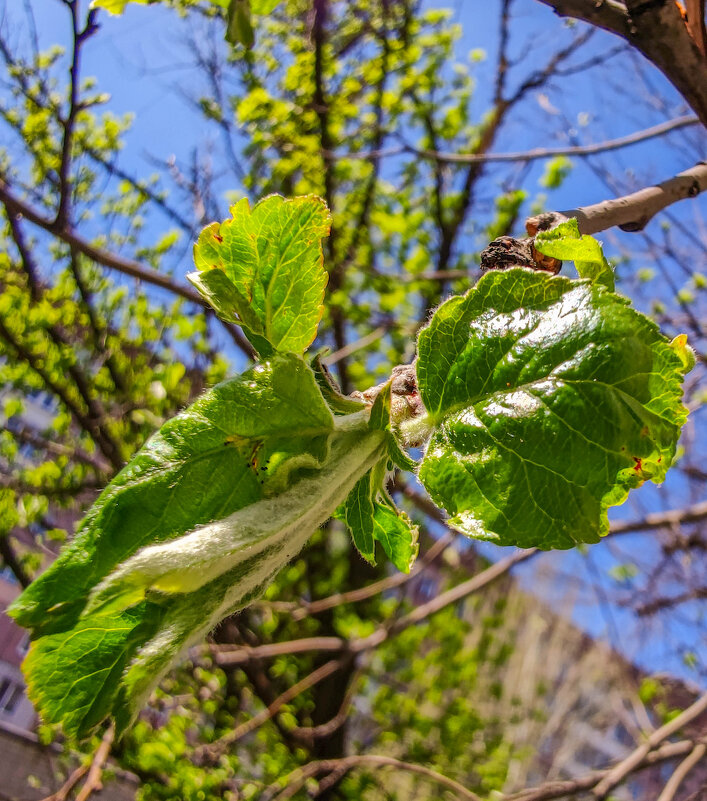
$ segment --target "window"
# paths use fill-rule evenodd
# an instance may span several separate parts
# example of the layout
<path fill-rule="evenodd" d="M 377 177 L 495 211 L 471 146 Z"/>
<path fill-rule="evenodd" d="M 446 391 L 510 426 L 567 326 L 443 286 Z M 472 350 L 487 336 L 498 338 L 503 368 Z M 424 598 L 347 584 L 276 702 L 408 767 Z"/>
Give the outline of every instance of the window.
<path fill-rule="evenodd" d="M 23 690 L 21 686 L 12 682 L 8 679 L 3 679 L 0 683 L 0 713 L 11 715 L 15 710 L 23 694 Z"/>
<path fill-rule="evenodd" d="M 26 655 L 29 649 L 30 645 L 30 637 L 29 633 L 25 633 L 17 646 L 17 651 L 20 656 Z"/>
<path fill-rule="evenodd" d="M 11 689 L 2 700 L 0 703 L 0 711 L 10 715 L 14 712 L 23 695 L 23 691 L 21 687 L 17 685 L 13 685 Z"/>

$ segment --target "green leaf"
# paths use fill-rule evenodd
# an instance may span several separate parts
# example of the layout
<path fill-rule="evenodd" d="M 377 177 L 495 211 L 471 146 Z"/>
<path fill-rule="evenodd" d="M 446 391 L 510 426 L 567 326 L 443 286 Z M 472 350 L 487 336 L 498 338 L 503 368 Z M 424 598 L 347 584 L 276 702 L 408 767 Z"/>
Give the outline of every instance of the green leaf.
<path fill-rule="evenodd" d="M 314 341 L 323 309 L 323 297 L 328 275 L 324 269 L 321 241 L 329 233 L 330 215 L 322 199 L 310 196 L 286 200 L 278 195 L 261 200 L 251 211 L 247 199 L 232 206 L 232 218 L 222 223 L 214 223 L 202 231 L 194 250 L 195 264 L 198 272 L 187 277 L 224 319 L 239 323 L 256 349 L 266 340 L 271 351 L 301 353 Z M 228 280 L 230 287 L 215 277 L 215 270 L 221 271 Z"/>
<path fill-rule="evenodd" d="M 219 318 L 230 323 L 239 322 L 248 333 L 249 340 L 261 357 L 269 357 L 275 353 L 267 339 L 252 332 L 260 329 L 260 324 L 247 298 L 240 294 L 237 288 L 228 278 L 223 270 L 218 268 L 213 268 L 198 272 L 194 272 L 187 275 L 188 280 L 192 283 L 206 301 L 214 310 Z"/>
<path fill-rule="evenodd" d="M 386 554 L 397 569 L 404 573 L 409 573 L 417 557 L 419 548 L 418 539 L 419 534 L 418 529 L 409 519 L 405 513 L 378 501 L 375 505 L 374 520 L 374 537 L 382 546 Z"/>
<path fill-rule="evenodd" d="M 330 454 L 319 470 L 306 474 L 277 496 L 256 501 L 222 520 L 197 528 L 175 540 L 140 550 L 98 587 L 85 614 L 64 630 L 48 633 L 33 643 L 24 668 L 32 696 L 46 722 L 61 722 L 67 735 L 79 739 L 86 736 L 108 715 L 116 716 L 119 732 L 128 727 L 158 681 L 188 647 L 200 641 L 220 620 L 258 598 L 281 568 L 296 555 L 316 528 L 328 519 L 359 477 L 380 461 L 385 452 L 382 433 L 368 431 L 364 424 L 355 429 L 334 434 Z"/>
<path fill-rule="evenodd" d="M 320 390 L 328 405 L 335 414 L 350 414 L 365 409 L 365 403 L 351 398 L 342 394 L 341 390 L 332 377 L 329 371 L 322 361 L 322 357 L 323 353 L 317 353 L 311 361 L 311 366 Z"/>
<path fill-rule="evenodd" d="M 370 563 L 375 565 L 375 541 L 380 542 L 387 556 L 400 571 L 409 573 L 418 553 L 418 529 L 403 512 L 399 511 L 385 489 L 387 458 L 381 460 L 378 464 L 359 480 L 342 505 L 337 511 L 336 517 L 344 522 L 351 533 L 354 544 L 362 557 Z"/>
<path fill-rule="evenodd" d="M 254 45 L 254 33 L 251 20 L 251 5 L 250 0 L 230 0 L 227 12 L 227 29 L 225 37 L 226 41 L 232 44 L 242 43 L 245 47 L 250 48 Z"/>
<path fill-rule="evenodd" d="M 569 260 L 574 262 L 580 278 L 587 278 L 602 284 L 613 292 L 615 283 L 613 270 L 604 257 L 601 245 L 597 240 L 590 236 L 580 234 L 576 218 L 572 218 L 550 230 L 538 232 L 534 241 L 535 248 L 545 255 L 564 261 Z"/>
<path fill-rule="evenodd" d="M 128 3 L 141 4 L 148 4 L 149 0 L 92 0 L 90 7 L 93 8 L 101 8 L 114 15 L 119 15 L 123 13 Z"/>
<path fill-rule="evenodd" d="M 280 4 L 281 0 L 251 0 L 251 9 L 253 14 L 260 15 L 266 15 L 270 13 Z"/>
<path fill-rule="evenodd" d="M 335 421 L 318 388 L 313 372 L 299 357 L 288 355 L 255 365 L 251 370 L 214 388 L 160 430 L 99 497 L 74 539 L 50 568 L 14 603 L 10 614 L 32 630 L 34 640 L 24 667 L 31 695 L 45 722 L 61 723 L 67 735 L 78 740 L 90 734 L 107 715 L 115 716 L 121 731 L 130 724 L 160 678 L 190 645 L 201 640 L 219 621 L 260 595 L 283 565 L 299 551 L 316 528 L 328 519 L 358 481 L 386 456 L 385 434 L 368 428 L 368 413 L 358 412 Z"/>
<path fill-rule="evenodd" d="M 359 480 L 346 499 L 341 516 L 351 533 L 355 546 L 363 558 L 371 564 L 375 564 L 374 521 L 374 505 L 372 496 L 371 473 L 369 472 Z"/>
<path fill-rule="evenodd" d="M 30 699 L 47 722 L 61 723 L 66 736 L 76 739 L 84 737 L 112 712 L 119 686 L 120 678 L 141 639 L 147 617 L 143 608 L 132 614 L 86 618 L 78 621 L 70 631 L 45 635 L 32 643 L 22 668 L 28 680 L 28 692 Z M 151 610 L 159 613 L 158 607 Z"/>
<path fill-rule="evenodd" d="M 417 464 L 401 447 L 391 425 L 391 404 L 392 382 L 388 381 L 381 389 L 376 397 L 371 410 L 369 425 L 370 429 L 386 431 L 390 460 L 401 469 L 412 472 L 417 469 Z"/>
<path fill-rule="evenodd" d="M 317 467 L 326 459 L 334 422 L 310 370 L 297 356 L 279 356 L 213 388 L 162 428 L 104 490 L 80 526 L 77 535 L 52 566 L 13 603 L 12 613 L 20 624 L 40 632 L 64 629 L 77 620 L 92 589 L 122 562 L 143 546 L 175 538 L 211 521 L 221 519 L 266 495 L 281 491 L 298 469 Z"/>
<path fill-rule="evenodd" d="M 485 275 L 472 290 L 443 304 L 419 336 L 417 372 L 420 393 L 434 428 L 418 475 L 434 501 L 449 511 L 452 525 L 472 536 L 521 547 L 568 548 L 582 542 L 595 542 L 608 531 L 607 507 L 624 502 L 629 490 L 649 479 L 660 483 L 674 458 L 677 440 L 687 412 L 681 404 L 681 381 L 686 368 L 681 343 L 669 344 L 652 321 L 630 307 L 629 302 L 596 283 L 551 277 L 519 268 Z"/>

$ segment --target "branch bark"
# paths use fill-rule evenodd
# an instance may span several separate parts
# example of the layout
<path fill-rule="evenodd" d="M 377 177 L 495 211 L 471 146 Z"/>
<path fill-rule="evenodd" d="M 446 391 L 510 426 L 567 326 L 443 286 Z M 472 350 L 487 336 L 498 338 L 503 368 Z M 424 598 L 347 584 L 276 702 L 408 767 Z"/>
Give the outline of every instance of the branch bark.
<path fill-rule="evenodd" d="M 602 799 L 634 770 L 641 764 L 651 751 L 707 710 L 707 692 L 673 720 L 653 732 L 644 744 L 635 749 L 631 754 L 608 772 L 596 786 L 594 790 L 594 796 L 598 799 Z"/>
<path fill-rule="evenodd" d="M 661 183 L 622 197 L 606 200 L 593 205 L 559 212 L 550 212 L 532 217 L 526 220 L 526 229 L 529 235 L 533 236 L 539 231 L 551 228 L 573 217 L 577 219 L 580 232 L 584 234 L 593 234 L 617 226 L 627 232 L 640 232 L 656 214 L 668 206 L 681 200 L 696 197 L 707 189 L 707 162 L 700 162 L 694 166 Z"/>
<path fill-rule="evenodd" d="M 655 0 L 651 3 L 640 0 L 626 0 L 625 4 L 612 0 L 538 0 L 550 7 L 560 16 L 582 20 L 625 39 L 660 70 L 696 113 L 703 124 L 707 126 L 707 61 L 687 27 L 674 0 Z"/>

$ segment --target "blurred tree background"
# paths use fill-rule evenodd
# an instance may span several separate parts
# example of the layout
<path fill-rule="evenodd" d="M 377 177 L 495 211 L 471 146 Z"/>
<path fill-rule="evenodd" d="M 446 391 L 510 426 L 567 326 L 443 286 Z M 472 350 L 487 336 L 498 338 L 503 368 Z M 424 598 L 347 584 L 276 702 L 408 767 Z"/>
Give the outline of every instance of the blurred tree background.
<path fill-rule="evenodd" d="M 111 17 L 79 0 L 18 0 L 2 3 L 0 103 L 0 388 L 4 418 L 0 444 L 0 556 L 22 586 L 47 563 L 99 490 L 158 426 L 203 390 L 248 364 L 251 350 L 239 331 L 208 314 L 184 280 L 196 234 L 238 198 L 316 193 L 326 200 L 335 220 L 324 254 L 329 277 L 325 317 L 317 343 L 344 392 L 369 388 L 412 359 L 416 331 L 440 301 L 473 285 L 479 273 L 479 253 L 493 238 L 520 233 L 529 214 L 595 203 L 670 177 L 704 158 L 705 134 L 688 105 L 658 70 L 623 40 L 584 23 L 562 20 L 531 0 L 444 4 L 414 0 L 286 0 L 257 22 L 253 48 L 223 42 L 225 9 L 209 2 L 175 2 Z M 224 622 L 161 688 L 128 738 L 113 747 L 114 758 L 140 778 L 139 799 L 265 798 L 378 799 L 485 797 L 605 768 L 694 699 L 707 677 L 707 500 L 705 448 L 707 278 L 705 205 L 698 198 L 664 210 L 640 233 L 609 229 L 602 235 L 623 291 L 671 336 L 685 332 L 699 359 L 685 386 L 690 415 L 678 464 L 662 488 L 646 487 L 614 514 L 614 533 L 600 544 L 569 553 L 509 552 L 454 536 L 414 482 L 394 481 L 395 498 L 421 526 L 421 558 L 410 577 L 364 563 L 337 522 L 329 523 L 254 606 Z M 626 797 L 657 797 L 653 779 L 618 790 Z M 660 125 L 625 149 L 606 142 Z M 26 411 L 39 401 L 47 412 L 39 424 Z M 665 757 L 677 761 L 693 751 L 691 745 Z M 569 150 L 560 156 L 534 153 L 534 148 Z"/>

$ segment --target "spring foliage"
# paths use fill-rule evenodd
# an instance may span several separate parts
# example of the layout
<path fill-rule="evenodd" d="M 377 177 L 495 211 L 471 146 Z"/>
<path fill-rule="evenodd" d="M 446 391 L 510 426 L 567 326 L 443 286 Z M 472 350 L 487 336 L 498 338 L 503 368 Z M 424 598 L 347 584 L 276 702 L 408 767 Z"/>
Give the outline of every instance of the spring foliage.
<path fill-rule="evenodd" d="M 69 737 L 85 738 L 107 717 L 115 718 L 120 733 L 129 727 L 155 685 L 189 646 L 199 642 L 220 620 L 257 598 L 318 527 L 334 515 L 346 524 L 362 557 L 373 562 L 381 549 L 399 570 L 409 571 L 417 553 L 417 529 L 394 505 L 385 485 L 393 468 L 418 469 L 404 450 L 409 423 L 392 402 L 389 381 L 364 403 L 340 396 L 316 358 L 304 354 L 317 334 L 326 282 L 321 243 L 328 232 L 329 214 L 320 198 L 270 196 L 251 209 L 245 200 L 233 206 L 231 219 L 207 227 L 197 241 L 192 282 L 223 319 L 239 324 L 259 355 L 253 367 L 211 389 L 162 428 L 104 490 L 59 558 L 11 607 L 13 617 L 32 631 L 33 641 L 25 666 L 31 696 L 47 722 L 61 723 Z M 449 513 L 451 524 L 468 535 L 519 547 L 562 548 L 596 541 L 608 531 L 606 510 L 646 480 L 660 482 L 671 464 L 686 411 L 681 402 L 681 382 L 693 359 L 683 336 L 670 343 L 651 321 L 613 291 L 613 277 L 596 240 L 580 236 L 572 223 L 538 238 L 537 247 L 551 256 L 574 260 L 581 278 L 574 280 L 520 268 L 488 273 L 472 290 L 441 305 L 418 337 L 417 371 L 416 441 L 424 430 L 427 442 L 417 475 L 435 502 Z"/>

